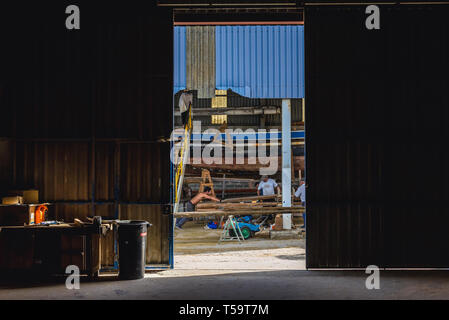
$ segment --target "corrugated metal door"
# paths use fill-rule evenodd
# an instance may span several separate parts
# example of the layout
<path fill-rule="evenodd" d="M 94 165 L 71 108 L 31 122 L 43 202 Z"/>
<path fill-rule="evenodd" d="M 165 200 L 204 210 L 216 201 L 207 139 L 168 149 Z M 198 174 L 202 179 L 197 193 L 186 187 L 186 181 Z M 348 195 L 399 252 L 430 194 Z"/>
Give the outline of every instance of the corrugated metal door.
<path fill-rule="evenodd" d="M 165 266 L 172 263 L 172 216 L 163 214 L 163 208 L 170 200 L 170 145 L 161 138 L 169 138 L 172 128 L 173 41 L 172 10 L 165 8 L 157 8 L 156 3 L 149 1 L 128 5 L 87 1 L 78 1 L 81 13 L 81 30 L 66 30 L 64 22 L 67 3 L 62 2 L 28 3 L 25 11 L 23 3 L 11 3 L 0 12 L 0 38 L 2 42 L 0 53 L 0 106 L 2 113 L 0 117 L 0 188 L 3 193 L 9 190 L 35 188 L 39 190 L 40 200 L 53 203 L 56 219 L 72 222 L 75 217 L 84 220 L 89 216 L 98 215 L 105 218 L 136 219 L 147 220 L 154 226 L 149 230 L 147 264 Z M 102 246 L 102 265 L 107 267 L 114 264 L 114 244 L 109 236 Z"/>
<path fill-rule="evenodd" d="M 449 267 L 449 213 L 447 207 L 449 196 L 449 153 L 447 149 L 449 113 L 449 11 L 448 5 L 380 5 L 380 30 L 368 30 L 365 26 L 366 6 L 350 5 L 346 6 L 307 6 L 305 14 L 306 76 L 306 136 L 307 202 L 307 268 L 339 268 L 364 267 L 373 264 L 383 267 Z"/>

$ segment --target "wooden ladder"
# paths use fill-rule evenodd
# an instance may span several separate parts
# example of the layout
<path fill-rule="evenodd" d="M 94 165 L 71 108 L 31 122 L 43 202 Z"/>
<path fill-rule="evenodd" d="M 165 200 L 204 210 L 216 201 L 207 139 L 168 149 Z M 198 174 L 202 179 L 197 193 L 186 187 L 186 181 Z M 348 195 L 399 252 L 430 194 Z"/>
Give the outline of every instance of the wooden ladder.
<path fill-rule="evenodd" d="M 209 187 L 211 188 L 212 195 L 215 197 L 214 185 L 210 174 L 210 171 L 206 169 L 203 169 L 202 172 L 201 178 L 202 180 L 200 184 L 199 190 L 198 192 L 200 193 L 204 191 L 204 187 L 208 186 Z"/>

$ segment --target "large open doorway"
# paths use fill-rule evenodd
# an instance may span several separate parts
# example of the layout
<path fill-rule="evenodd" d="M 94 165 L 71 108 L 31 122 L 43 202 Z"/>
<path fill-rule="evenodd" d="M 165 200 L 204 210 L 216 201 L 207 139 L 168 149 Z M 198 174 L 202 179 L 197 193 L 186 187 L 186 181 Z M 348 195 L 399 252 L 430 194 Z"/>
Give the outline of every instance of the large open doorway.
<path fill-rule="evenodd" d="M 172 159 L 175 163 L 173 173 L 173 199 L 175 211 L 174 232 L 174 267 L 182 269 L 243 269 L 247 270 L 274 269 L 305 269 L 305 233 L 304 208 L 305 204 L 304 59 L 304 28 L 299 14 L 295 21 L 252 21 L 222 21 L 211 21 L 212 16 L 205 11 L 194 19 L 184 11 L 174 11 L 174 126 Z M 295 208 L 295 212 L 285 211 L 283 207 Z"/>

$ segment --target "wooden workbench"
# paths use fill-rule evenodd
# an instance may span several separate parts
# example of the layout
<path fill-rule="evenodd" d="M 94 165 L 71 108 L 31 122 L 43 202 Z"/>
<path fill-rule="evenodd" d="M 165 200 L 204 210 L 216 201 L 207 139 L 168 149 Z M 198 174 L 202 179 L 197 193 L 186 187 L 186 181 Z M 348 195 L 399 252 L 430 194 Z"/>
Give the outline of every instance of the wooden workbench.
<path fill-rule="evenodd" d="M 0 226 L 21 226 L 35 223 L 35 212 L 36 208 L 42 205 L 46 205 L 49 211 L 47 214 L 49 220 L 53 220 L 54 216 L 53 208 L 51 203 L 41 203 L 37 204 L 0 204 Z"/>
<path fill-rule="evenodd" d="M 37 271 L 41 275 L 65 274 L 65 270 L 68 265 L 77 265 L 81 273 L 93 278 L 97 276 L 101 267 L 101 257 L 100 252 L 101 248 L 100 235 L 109 227 L 105 225 L 86 224 L 82 226 L 63 223 L 65 224 L 44 226 L 40 225 L 18 226 L 4 226 L 0 227 L 0 270 L 8 272 L 12 271 L 21 272 Z"/>

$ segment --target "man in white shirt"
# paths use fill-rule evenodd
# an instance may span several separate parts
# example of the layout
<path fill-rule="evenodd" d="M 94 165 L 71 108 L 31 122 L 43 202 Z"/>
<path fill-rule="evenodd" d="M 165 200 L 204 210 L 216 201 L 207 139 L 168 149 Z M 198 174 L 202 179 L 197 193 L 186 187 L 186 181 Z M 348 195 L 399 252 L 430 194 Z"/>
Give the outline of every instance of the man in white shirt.
<path fill-rule="evenodd" d="M 305 192 L 306 192 L 305 187 L 305 182 L 303 178 L 300 181 L 300 185 L 297 190 L 296 189 L 295 196 L 296 198 L 300 198 L 301 201 L 303 206 L 304 206 L 306 201 L 306 197 Z"/>
<path fill-rule="evenodd" d="M 300 183 L 300 185 L 294 194 L 296 198 L 300 198 L 302 207 L 303 206 L 306 206 L 306 197 L 305 182 L 304 178 L 301 178 Z M 306 221 L 306 214 L 304 211 L 303 215 L 304 225 L 301 227 L 305 229 Z"/>
<path fill-rule="evenodd" d="M 257 192 L 258 195 L 274 195 L 275 193 L 275 187 L 280 194 L 280 188 L 276 181 L 272 179 L 269 179 L 268 176 L 264 175 L 263 177 L 262 175 L 262 180 L 259 184 Z"/>

